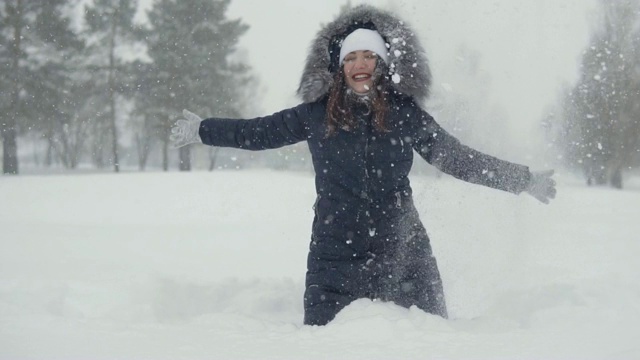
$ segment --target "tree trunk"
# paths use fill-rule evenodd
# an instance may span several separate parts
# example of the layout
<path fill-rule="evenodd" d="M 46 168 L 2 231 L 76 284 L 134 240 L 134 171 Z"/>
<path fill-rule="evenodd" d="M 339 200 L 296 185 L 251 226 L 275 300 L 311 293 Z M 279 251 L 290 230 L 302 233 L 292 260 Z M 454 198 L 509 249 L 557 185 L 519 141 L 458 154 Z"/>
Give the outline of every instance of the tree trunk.
<path fill-rule="evenodd" d="M 15 115 L 14 113 L 10 113 L 7 119 L 2 130 L 3 156 L 3 174 L 18 174 L 17 144 L 17 140 Z"/>
<path fill-rule="evenodd" d="M 220 149 L 219 147 L 212 147 L 209 152 L 209 160 L 210 158 L 209 166 L 209 171 L 213 171 L 215 168 L 215 166 Z"/>
<path fill-rule="evenodd" d="M 169 140 L 165 138 L 163 142 L 162 154 L 163 162 L 163 169 L 164 171 L 168 171 L 168 166 L 169 164 L 168 157 Z"/>
<path fill-rule="evenodd" d="M 10 9 L 10 5 L 6 3 L 7 17 L 14 17 L 13 26 L 14 34 L 11 44 L 11 48 L 12 66 L 11 70 L 12 84 L 11 102 L 7 116 L 4 121 L 0 121 L 0 129 L 3 146 L 3 174 L 18 174 L 17 139 L 17 119 L 19 115 L 19 97 L 20 93 L 19 78 L 19 63 L 21 46 L 22 30 L 23 3 L 22 0 L 17 0 L 14 9 Z"/>
<path fill-rule="evenodd" d="M 40 161 L 38 143 L 38 136 L 33 136 L 32 144 L 33 150 L 32 149 L 33 155 L 34 166 L 39 167 L 41 166 Z"/>
<path fill-rule="evenodd" d="M 51 167 L 53 164 L 53 156 L 55 151 L 54 147 L 53 138 L 52 132 L 49 132 L 47 136 L 47 148 L 45 156 L 44 165 L 46 167 Z"/>
<path fill-rule="evenodd" d="M 136 135 L 136 145 L 138 156 L 138 163 L 140 171 L 144 171 L 146 167 L 151 150 L 152 145 L 150 140 L 148 134 L 144 134 L 141 136 L 138 132 Z M 146 125 L 145 128 L 146 130 Z"/>
<path fill-rule="evenodd" d="M 610 178 L 610 182 L 611 186 L 617 189 L 622 189 L 623 187 L 623 179 L 622 172 L 620 167 L 616 167 L 613 171 Z"/>
<path fill-rule="evenodd" d="M 86 129 L 84 124 L 77 124 L 74 132 L 73 139 L 74 139 L 72 155 L 72 169 L 76 169 L 79 164 L 81 157 L 84 144 L 86 133 Z"/>
<path fill-rule="evenodd" d="M 95 124 L 94 134 L 96 134 L 96 137 L 91 145 L 92 149 L 92 159 L 94 164 L 98 169 L 102 169 L 105 167 L 105 163 L 103 147 L 106 142 L 105 137 L 105 130 L 104 125 L 101 120 L 99 123 Z"/>
<path fill-rule="evenodd" d="M 183 147 L 179 149 L 179 170 L 182 171 L 190 171 L 191 169 L 190 152 L 190 146 L 189 145 Z"/>
<path fill-rule="evenodd" d="M 116 121 L 115 86 L 115 40 L 117 29 L 117 24 L 116 22 L 118 9 L 116 8 L 113 15 L 112 21 L 110 45 L 109 62 L 108 88 L 109 94 L 110 123 L 112 139 L 112 152 L 114 171 L 119 173 L 118 143 L 118 137 Z"/>
<path fill-rule="evenodd" d="M 143 148 L 144 146 L 141 139 L 140 134 L 136 134 L 135 138 L 136 142 L 136 146 L 138 158 L 138 164 L 140 172 L 145 170 L 146 160 L 145 151 Z"/>

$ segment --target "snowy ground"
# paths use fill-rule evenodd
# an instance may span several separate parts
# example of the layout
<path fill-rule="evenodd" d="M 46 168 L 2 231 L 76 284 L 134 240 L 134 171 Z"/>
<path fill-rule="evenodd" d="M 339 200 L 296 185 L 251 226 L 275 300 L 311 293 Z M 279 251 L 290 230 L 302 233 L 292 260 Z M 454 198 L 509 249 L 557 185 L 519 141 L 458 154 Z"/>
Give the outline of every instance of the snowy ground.
<path fill-rule="evenodd" d="M 446 178 L 412 178 L 416 199 L 440 264 L 452 320 L 447 320 L 390 304 L 360 300 L 345 309 L 328 327 L 301 326 L 303 282 L 314 195 L 312 178 L 309 174 L 262 171 L 0 177 L 0 359 L 331 359 L 636 359 L 640 358 L 640 260 L 640 180 L 624 191 L 589 189 L 560 173 L 559 197 L 548 207 L 527 196 L 516 196 Z"/>

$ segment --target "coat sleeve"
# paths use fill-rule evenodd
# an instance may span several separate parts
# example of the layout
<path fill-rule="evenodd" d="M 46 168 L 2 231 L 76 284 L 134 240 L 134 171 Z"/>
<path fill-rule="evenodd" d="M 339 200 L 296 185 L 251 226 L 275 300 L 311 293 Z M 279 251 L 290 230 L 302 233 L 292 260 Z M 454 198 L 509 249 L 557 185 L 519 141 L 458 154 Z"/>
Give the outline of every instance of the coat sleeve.
<path fill-rule="evenodd" d="M 239 119 L 209 118 L 202 121 L 200 125 L 199 132 L 203 144 L 222 147 L 229 147 L 250 150 L 258 150 L 273 149 L 307 140 L 308 124 L 312 109 L 310 104 L 302 104 L 296 107 L 284 110 L 268 116 L 251 119 Z"/>
<path fill-rule="evenodd" d="M 508 162 L 480 152 L 462 144 L 458 139 L 448 133 L 426 112 L 417 107 L 417 111 L 413 139 L 413 147 L 425 160 L 445 173 L 465 181 L 518 194 L 527 188 L 531 176 L 528 167 Z"/>

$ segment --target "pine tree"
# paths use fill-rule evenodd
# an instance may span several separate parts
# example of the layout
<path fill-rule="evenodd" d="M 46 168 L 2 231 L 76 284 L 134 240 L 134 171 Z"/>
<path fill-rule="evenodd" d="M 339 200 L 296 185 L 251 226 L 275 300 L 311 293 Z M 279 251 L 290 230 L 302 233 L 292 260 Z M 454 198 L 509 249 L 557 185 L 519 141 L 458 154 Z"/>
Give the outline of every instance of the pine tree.
<path fill-rule="evenodd" d="M 92 80 L 95 105 L 95 113 L 94 117 L 98 120 L 95 124 L 94 134 L 105 137 L 95 139 L 93 154 L 99 166 L 102 161 L 102 156 L 104 140 L 109 140 L 110 144 L 109 162 L 113 165 L 114 171 L 118 172 L 120 168 L 119 151 L 119 135 L 117 123 L 119 96 L 128 92 L 131 85 L 130 81 L 131 61 L 124 61 L 117 49 L 132 45 L 136 38 L 138 29 L 133 21 L 137 4 L 137 0 L 95 0 L 92 5 L 85 7 L 85 19 L 87 27 L 86 35 L 89 43 L 89 52 L 91 59 L 89 69 L 94 75 Z"/>
<path fill-rule="evenodd" d="M 138 99 L 139 112 L 151 117 L 159 130 L 163 147 L 163 168 L 168 169 L 168 157 L 169 131 L 176 118 L 180 116 L 183 109 L 188 109 L 195 113 L 215 116 L 240 117 L 245 92 L 242 87 L 252 85 L 247 65 L 233 59 L 238 39 L 249 28 L 239 20 L 228 20 L 225 14 L 231 0 L 196 0 L 190 1 L 168 0 L 159 0 L 148 14 L 150 26 L 145 35 L 145 41 L 151 61 L 145 68 L 143 72 L 146 79 L 138 94 L 142 99 Z M 191 170 L 189 147 L 182 147 L 180 151 L 180 170 Z"/>
<path fill-rule="evenodd" d="M 39 101 L 37 93 L 44 89 L 55 88 L 64 77 L 64 53 L 67 49 L 80 47 L 81 43 L 70 29 L 69 19 L 62 15 L 67 1 L 61 0 L 37 1 L 15 0 L 5 0 L 0 10 L 0 80 L 3 85 L 0 95 L 0 130 L 3 146 L 3 174 L 17 174 L 19 170 L 17 136 L 29 128 L 28 121 L 33 122 L 33 116 L 38 114 L 44 118 L 44 111 L 51 110 L 47 101 Z"/>

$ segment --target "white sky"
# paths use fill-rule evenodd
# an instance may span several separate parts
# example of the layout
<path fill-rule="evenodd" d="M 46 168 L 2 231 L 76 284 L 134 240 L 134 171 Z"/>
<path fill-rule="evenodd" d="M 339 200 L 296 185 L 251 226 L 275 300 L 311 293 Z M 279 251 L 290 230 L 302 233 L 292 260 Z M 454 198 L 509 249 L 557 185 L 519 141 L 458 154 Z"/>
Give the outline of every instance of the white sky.
<path fill-rule="evenodd" d="M 477 83 L 478 95 L 489 93 L 492 101 L 506 113 L 514 143 L 531 146 L 530 136 L 546 107 L 555 101 L 560 83 L 568 81 L 575 81 L 580 54 L 588 40 L 590 26 L 587 21 L 595 6 L 595 0 L 402 0 L 398 1 L 373 0 L 369 1 L 351 1 L 354 5 L 364 3 L 385 7 L 390 4 L 419 34 L 430 61 L 434 79 L 434 86 L 441 86 L 454 76 L 451 64 L 455 59 L 455 51 L 463 45 L 481 54 L 480 67 L 490 80 L 487 84 Z M 321 24 L 332 20 L 346 0 L 233 0 L 228 13 L 231 18 L 241 17 L 252 28 L 240 39 L 240 45 L 260 80 L 261 97 L 257 98 L 262 114 L 268 114 L 299 103 L 295 94 L 309 46 Z"/>

